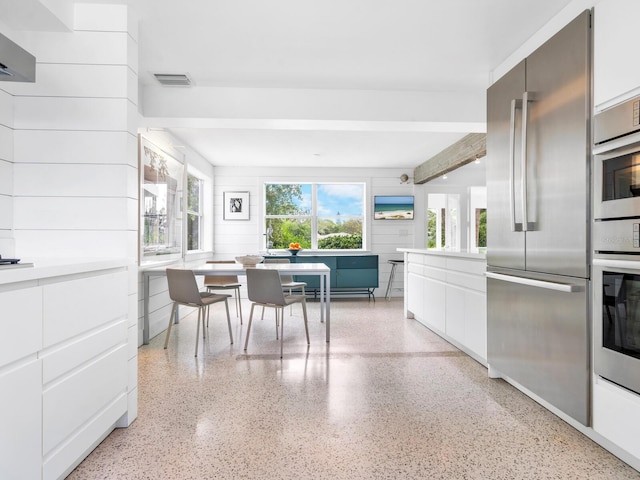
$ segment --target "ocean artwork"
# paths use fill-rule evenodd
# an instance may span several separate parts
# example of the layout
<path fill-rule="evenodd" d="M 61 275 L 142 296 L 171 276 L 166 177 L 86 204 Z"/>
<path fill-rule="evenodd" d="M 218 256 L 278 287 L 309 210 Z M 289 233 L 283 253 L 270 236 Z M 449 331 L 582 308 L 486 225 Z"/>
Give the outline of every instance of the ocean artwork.
<path fill-rule="evenodd" d="M 410 220 L 414 218 L 414 196 L 374 196 L 374 219 L 379 220 Z"/>

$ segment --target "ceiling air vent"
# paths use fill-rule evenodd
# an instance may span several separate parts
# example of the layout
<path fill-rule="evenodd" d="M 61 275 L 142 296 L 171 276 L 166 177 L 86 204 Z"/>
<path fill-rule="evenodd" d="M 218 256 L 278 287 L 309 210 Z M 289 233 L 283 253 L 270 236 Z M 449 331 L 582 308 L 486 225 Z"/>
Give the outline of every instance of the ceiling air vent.
<path fill-rule="evenodd" d="M 164 86 L 191 86 L 192 84 L 191 80 L 188 75 L 184 74 L 153 74 L 160 84 Z"/>

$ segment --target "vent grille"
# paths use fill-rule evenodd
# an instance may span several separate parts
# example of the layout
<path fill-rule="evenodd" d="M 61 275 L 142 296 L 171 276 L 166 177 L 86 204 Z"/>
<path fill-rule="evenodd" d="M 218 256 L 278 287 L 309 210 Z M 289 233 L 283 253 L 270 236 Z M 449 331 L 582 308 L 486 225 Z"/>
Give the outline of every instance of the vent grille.
<path fill-rule="evenodd" d="M 163 74 L 155 73 L 154 76 L 161 85 L 168 86 L 191 86 L 192 84 L 191 80 L 187 74 Z"/>

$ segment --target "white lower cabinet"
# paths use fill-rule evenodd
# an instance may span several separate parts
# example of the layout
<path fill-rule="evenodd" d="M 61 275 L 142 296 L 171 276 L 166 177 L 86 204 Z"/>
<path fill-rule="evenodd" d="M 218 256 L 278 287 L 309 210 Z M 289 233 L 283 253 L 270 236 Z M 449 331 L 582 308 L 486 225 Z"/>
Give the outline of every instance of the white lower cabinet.
<path fill-rule="evenodd" d="M 640 458 L 640 442 L 638 438 L 638 432 L 640 432 L 640 396 L 626 390 L 595 375 L 593 389 L 593 429 L 600 434 L 636 458 Z"/>
<path fill-rule="evenodd" d="M 487 349 L 486 344 L 486 263 L 485 259 L 478 255 L 474 255 L 454 254 L 450 256 L 440 253 L 420 253 L 413 251 L 406 255 L 407 275 L 406 303 L 408 312 L 416 319 L 482 363 L 486 364 Z"/>
<path fill-rule="evenodd" d="M 41 440 L 42 436 L 42 368 L 41 363 L 34 355 L 24 363 L 10 366 L 8 370 L 0 370 L 0 478 L 4 480 L 14 480 L 37 479 L 41 478 L 41 464 L 39 460 L 42 456 Z"/>
<path fill-rule="evenodd" d="M 5 313 L 0 319 L 3 334 L 0 338 L 0 479 L 56 480 L 66 477 L 89 452 L 125 418 L 127 426 L 135 417 L 138 408 L 129 408 L 136 397 L 136 356 L 137 338 L 130 336 L 128 275 L 127 268 L 109 263 L 109 267 L 101 270 L 75 268 L 68 274 L 37 276 L 38 271 L 23 271 L 34 278 L 25 278 L 18 282 L 0 282 L 0 302 Z"/>

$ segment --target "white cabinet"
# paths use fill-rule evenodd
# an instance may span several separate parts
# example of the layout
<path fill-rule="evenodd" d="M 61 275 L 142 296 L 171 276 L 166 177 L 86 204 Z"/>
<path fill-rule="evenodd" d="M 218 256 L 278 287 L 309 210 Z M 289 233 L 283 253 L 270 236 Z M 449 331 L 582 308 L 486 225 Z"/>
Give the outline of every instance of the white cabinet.
<path fill-rule="evenodd" d="M 29 360 L 5 369 L 0 368 L 0 478 L 7 480 L 40 479 L 42 451 L 41 443 L 42 433 L 42 398 L 41 363 L 34 354 Z"/>
<path fill-rule="evenodd" d="M 599 377 L 594 376 L 593 395 L 593 429 L 597 432 L 635 457 L 640 459 L 640 441 L 638 441 L 638 433 L 640 429 L 640 396 L 632 393 Z"/>
<path fill-rule="evenodd" d="M 636 59 L 637 43 L 637 20 L 640 16 L 640 2 L 636 0 L 605 0 L 595 4 L 594 13 L 594 103 L 596 111 L 620 102 L 640 93 L 640 63 Z"/>
<path fill-rule="evenodd" d="M 479 254 L 448 254 L 425 251 L 421 253 L 413 250 L 406 255 L 407 273 L 407 287 L 405 291 L 408 314 L 413 314 L 414 318 L 482 363 L 486 364 L 487 349 L 486 344 L 486 280 L 484 274 L 486 270 L 486 260 Z"/>
<path fill-rule="evenodd" d="M 133 289 L 137 286 L 136 275 L 128 275 L 126 261 L 100 261 L 83 266 L 71 265 L 5 271 L 0 276 L 0 303 L 4 311 L 0 319 L 0 413 L 0 479 L 21 479 L 46 480 L 63 478 L 126 416 L 127 424 L 135 418 L 137 339 L 129 330 L 137 331 L 135 309 L 131 323 L 128 318 L 131 304 L 129 282 L 133 279 Z"/>

